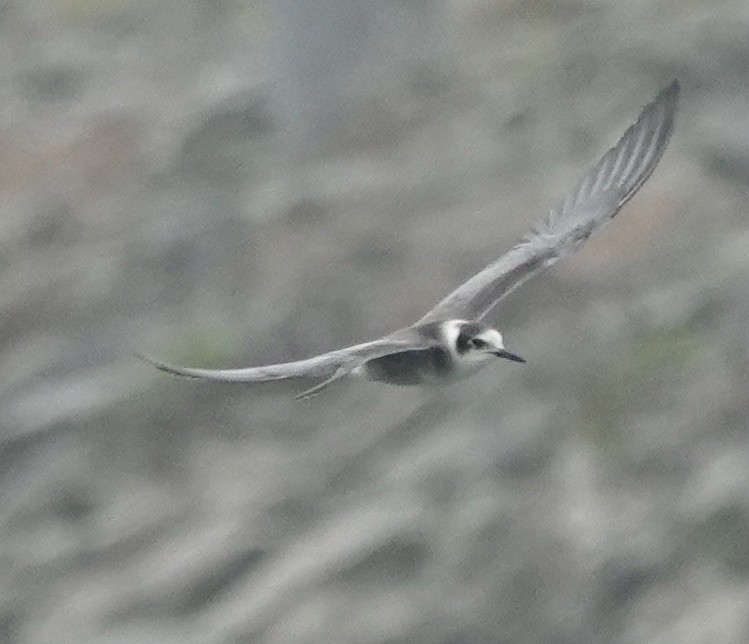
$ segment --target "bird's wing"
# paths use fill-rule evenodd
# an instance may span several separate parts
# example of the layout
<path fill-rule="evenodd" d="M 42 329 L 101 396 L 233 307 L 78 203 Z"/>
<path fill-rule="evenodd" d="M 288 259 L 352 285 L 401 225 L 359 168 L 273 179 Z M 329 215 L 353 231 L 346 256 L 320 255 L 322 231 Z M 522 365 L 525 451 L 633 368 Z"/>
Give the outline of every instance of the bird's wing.
<path fill-rule="evenodd" d="M 636 123 L 629 127 L 621 138 L 583 178 L 578 184 L 547 216 L 536 228 L 512 249 L 452 292 L 424 316 L 419 322 L 459 318 L 481 319 L 506 295 L 537 273 L 555 263 L 558 259 L 575 251 L 587 238 L 615 216 L 619 210 L 637 191 L 649 177 L 663 155 L 673 128 L 679 93 L 679 82 L 675 79 L 651 103 L 644 107 Z"/>
<path fill-rule="evenodd" d="M 249 383 L 294 378 L 328 378 L 335 374 L 344 375 L 371 359 L 405 351 L 425 350 L 434 346 L 436 341 L 424 337 L 411 328 L 406 328 L 374 341 L 348 347 L 298 361 L 245 368 L 216 370 L 200 368 L 173 366 L 140 354 L 137 356 L 164 372 L 185 377 L 227 382 Z"/>

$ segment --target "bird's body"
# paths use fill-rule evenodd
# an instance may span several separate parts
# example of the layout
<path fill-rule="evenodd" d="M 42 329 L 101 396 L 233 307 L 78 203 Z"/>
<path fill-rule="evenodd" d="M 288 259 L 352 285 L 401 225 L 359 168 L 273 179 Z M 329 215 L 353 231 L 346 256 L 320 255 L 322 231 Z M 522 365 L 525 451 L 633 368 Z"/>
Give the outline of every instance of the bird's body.
<path fill-rule="evenodd" d="M 472 374 L 498 356 L 522 363 L 523 358 L 506 351 L 501 333 L 482 322 L 487 313 L 504 297 L 528 279 L 574 251 L 616 214 L 647 180 L 664 152 L 672 131 L 680 86 L 675 80 L 642 110 L 637 121 L 533 231 L 507 252 L 448 295 L 416 323 L 374 341 L 334 351 L 300 361 L 240 369 L 215 370 L 171 366 L 144 358 L 163 371 L 183 376 L 230 382 L 259 382 L 291 378 L 311 378 L 323 380 L 300 396 L 305 397 L 316 393 L 338 378 L 351 375 L 401 386 L 449 383 Z"/>
<path fill-rule="evenodd" d="M 420 386 L 443 383 L 449 380 L 455 371 L 455 358 L 448 346 L 441 343 L 422 350 L 414 349 L 393 353 L 369 360 L 352 371 L 353 375 L 364 377 L 368 380 L 377 381 L 400 386 Z M 427 328 L 423 330 L 428 332 L 433 329 Z"/>
<path fill-rule="evenodd" d="M 429 322 L 411 327 L 417 334 L 436 343 L 428 348 L 407 350 L 389 354 L 369 360 L 354 370 L 355 375 L 361 375 L 368 379 L 402 386 L 446 384 L 460 380 L 474 373 L 499 354 L 519 362 L 523 359 L 503 350 L 501 334 L 482 323 L 460 320 L 451 320 L 443 322 Z M 471 345 L 477 341 L 486 343 L 482 348 Z"/>

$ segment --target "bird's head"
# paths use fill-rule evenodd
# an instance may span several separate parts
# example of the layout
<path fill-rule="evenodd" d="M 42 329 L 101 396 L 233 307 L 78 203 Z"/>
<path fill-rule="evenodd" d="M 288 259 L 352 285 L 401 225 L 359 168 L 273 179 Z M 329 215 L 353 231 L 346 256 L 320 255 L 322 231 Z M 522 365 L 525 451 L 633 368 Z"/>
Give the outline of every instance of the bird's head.
<path fill-rule="evenodd" d="M 495 329 L 479 322 L 456 321 L 452 327 L 449 339 L 453 340 L 456 353 L 463 359 L 472 362 L 482 362 L 495 357 L 504 358 L 516 362 L 526 362 L 523 358 L 509 351 L 505 348 L 502 334 Z"/>

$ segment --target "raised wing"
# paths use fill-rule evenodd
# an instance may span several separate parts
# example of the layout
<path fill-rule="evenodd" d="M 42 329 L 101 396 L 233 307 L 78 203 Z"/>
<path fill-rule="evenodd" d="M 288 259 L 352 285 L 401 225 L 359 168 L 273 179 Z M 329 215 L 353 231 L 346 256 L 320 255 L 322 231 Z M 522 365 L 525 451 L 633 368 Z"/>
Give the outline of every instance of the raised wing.
<path fill-rule="evenodd" d="M 327 378 L 325 384 L 348 373 L 369 360 L 391 354 L 406 351 L 425 350 L 434 346 L 437 342 L 421 336 L 417 331 L 407 327 L 381 339 L 337 350 L 299 361 L 245 368 L 216 370 L 169 365 L 146 356 L 137 356 L 164 372 L 185 377 L 227 382 L 244 383 L 261 382 L 293 378 Z M 314 387 L 315 392 L 322 387 Z"/>
<path fill-rule="evenodd" d="M 582 179 L 575 187 L 547 216 L 537 227 L 511 250 L 452 292 L 422 318 L 419 323 L 456 318 L 481 319 L 506 295 L 537 273 L 553 264 L 560 258 L 573 252 L 592 234 L 610 220 L 647 180 L 662 157 L 672 132 L 679 94 L 679 82 L 675 79 L 669 86 L 662 90 L 654 100 L 643 109 L 636 123 L 629 127 L 621 138 Z"/>

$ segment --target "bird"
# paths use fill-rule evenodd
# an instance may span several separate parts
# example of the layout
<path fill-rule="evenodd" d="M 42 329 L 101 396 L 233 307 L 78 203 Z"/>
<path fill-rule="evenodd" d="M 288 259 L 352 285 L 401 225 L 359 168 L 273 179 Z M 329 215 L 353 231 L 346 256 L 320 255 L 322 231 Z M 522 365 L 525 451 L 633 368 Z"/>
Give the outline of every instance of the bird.
<path fill-rule="evenodd" d="M 673 130 L 680 90 L 679 79 L 673 79 L 641 112 L 637 120 L 540 222 L 511 249 L 451 292 L 414 324 L 374 340 L 291 362 L 233 369 L 211 369 L 173 366 L 144 355 L 139 357 L 164 372 L 185 377 L 237 383 L 252 383 L 290 379 L 315 379 L 317 384 L 301 392 L 296 398 L 310 398 L 337 380 L 349 376 L 401 386 L 426 386 L 452 383 L 473 374 L 499 357 L 522 364 L 525 360 L 505 347 L 503 335 L 485 321 L 487 314 L 505 297 L 532 277 L 578 249 L 590 236 L 607 224 L 646 182 L 663 156 Z"/>

